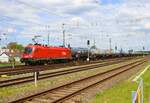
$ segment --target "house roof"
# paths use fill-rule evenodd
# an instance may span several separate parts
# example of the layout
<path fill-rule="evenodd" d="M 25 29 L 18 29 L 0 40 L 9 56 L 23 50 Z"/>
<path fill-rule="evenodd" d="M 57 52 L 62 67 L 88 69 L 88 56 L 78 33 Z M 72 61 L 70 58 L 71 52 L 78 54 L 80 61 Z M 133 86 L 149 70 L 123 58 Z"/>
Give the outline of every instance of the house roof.
<path fill-rule="evenodd" d="M 1 57 L 4 53 L 5 54 L 10 57 L 9 53 L 4 52 L 0 54 Z"/>

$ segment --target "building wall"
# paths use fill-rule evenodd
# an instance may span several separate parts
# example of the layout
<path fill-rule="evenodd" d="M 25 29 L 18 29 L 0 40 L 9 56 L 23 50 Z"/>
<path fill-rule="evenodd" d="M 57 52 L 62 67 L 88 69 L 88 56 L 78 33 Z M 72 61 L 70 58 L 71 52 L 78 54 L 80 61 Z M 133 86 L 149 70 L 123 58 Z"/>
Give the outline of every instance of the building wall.
<path fill-rule="evenodd" d="M 15 62 L 20 62 L 20 57 L 13 57 L 15 58 Z"/>
<path fill-rule="evenodd" d="M 0 57 L 0 62 L 4 63 L 5 62 L 9 62 L 9 56 L 5 55 L 7 54 L 2 54 Z"/>

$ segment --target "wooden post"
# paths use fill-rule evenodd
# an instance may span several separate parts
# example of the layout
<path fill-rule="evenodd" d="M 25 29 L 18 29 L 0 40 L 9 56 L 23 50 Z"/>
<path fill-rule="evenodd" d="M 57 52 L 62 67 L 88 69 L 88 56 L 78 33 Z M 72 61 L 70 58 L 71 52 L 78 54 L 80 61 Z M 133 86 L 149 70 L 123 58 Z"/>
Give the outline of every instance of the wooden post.
<path fill-rule="evenodd" d="M 38 73 L 36 72 L 34 72 L 34 77 L 35 87 L 37 87 L 37 85 Z"/>

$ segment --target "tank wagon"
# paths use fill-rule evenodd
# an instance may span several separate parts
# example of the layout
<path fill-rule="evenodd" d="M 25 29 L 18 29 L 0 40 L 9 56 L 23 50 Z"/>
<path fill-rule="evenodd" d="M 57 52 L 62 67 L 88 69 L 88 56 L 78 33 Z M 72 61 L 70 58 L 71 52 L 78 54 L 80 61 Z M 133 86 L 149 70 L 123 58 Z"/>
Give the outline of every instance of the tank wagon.
<path fill-rule="evenodd" d="M 83 61 L 87 59 L 88 57 L 88 48 L 74 47 L 75 48 L 71 48 L 72 54 L 72 56 L 73 60 L 78 61 L 79 60 Z"/>

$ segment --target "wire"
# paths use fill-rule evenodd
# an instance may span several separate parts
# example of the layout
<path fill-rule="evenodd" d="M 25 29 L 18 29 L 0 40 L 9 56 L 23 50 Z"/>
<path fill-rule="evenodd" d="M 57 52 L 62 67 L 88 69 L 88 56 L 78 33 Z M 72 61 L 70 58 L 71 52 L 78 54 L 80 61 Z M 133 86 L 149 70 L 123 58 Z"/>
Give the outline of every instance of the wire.
<path fill-rule="evenodd" d="M 29 20 L 24 20 L 19 18 L 11 17 L 10 16 L 7 16 L 5 15 L 5 16 L 4 15 L 3 16 L 2 15 L 0 17 L 2 21 L 0 21 L 0 22 L 6 21 L 6 22 L 9 22 L 9 24 L 17 25 L 17 24 L 11 23 L 8 21 L 8 18 L 10 18 L 13 19 L 14 21 L 19 20 L 20 22 L 25 22 L 25 23 L 28 23 L 31 24 L 32 23 L 32 24 L 36 24 L 36 25 L 44 26 L 41 24 L 40 23 L 36 23 L 37 22 L 29 21 Z M 25 25 L 25 24 L 19 24 L 19 25 Z M 27 24 L 26 25 L 27 25 Z"/>
<path fill-rule="evenodd" d="M 49 10 L 45 8 L 41 8 L 40 6 L 40 8 L 38 7 L 27 3 L 19 0 L 12 0 L 20 4 L 22 4 L 29 7 L 40 10 L 41 11 L 48 12 L 46 13 L 51 14 L 59 17 L 66 18 L 67 18 L 67 16 L 63 16 L 55 13 L 54 12 L 50 12 Z"/>

